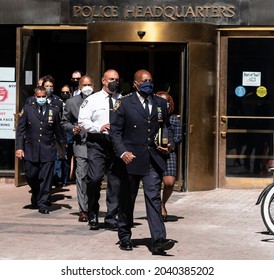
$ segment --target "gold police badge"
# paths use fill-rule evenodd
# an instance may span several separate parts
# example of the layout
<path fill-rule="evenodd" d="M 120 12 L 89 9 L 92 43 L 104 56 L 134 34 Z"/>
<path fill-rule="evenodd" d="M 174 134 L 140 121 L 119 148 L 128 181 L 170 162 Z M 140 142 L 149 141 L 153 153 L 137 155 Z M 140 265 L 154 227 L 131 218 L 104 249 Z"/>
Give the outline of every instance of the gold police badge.
<path fill-rule="evenodd" d="M 53 111 L 51 110 L 49 110 L 48 119 L 48 123 L 53 123 Z"/>
<path fill-rule="evenodd" d="M 115 103 L 114 106 L 113 110 L 114 112 L 119 108 L 121 104 L 121 100 L 118 99 Z"/>

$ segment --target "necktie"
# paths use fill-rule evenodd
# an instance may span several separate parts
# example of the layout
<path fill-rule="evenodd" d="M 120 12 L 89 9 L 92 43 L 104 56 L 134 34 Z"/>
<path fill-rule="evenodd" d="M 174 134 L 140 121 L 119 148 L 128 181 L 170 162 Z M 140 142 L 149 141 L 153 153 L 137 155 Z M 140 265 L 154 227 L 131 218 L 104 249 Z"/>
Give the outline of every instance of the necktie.
<path fill-rule="evenodd" d="M 43 116 L 43 108 L 41 106 L 39 109 L 39 115 L 41 119 Z"/>
<path fill-rule="evenodd" d="M 145 104 L 145 111 L 147 116 L 149 116 L 150 115 L 148 103 L 148 99 L 146 99 L 144 100 Z"/>
<path fill-rule="evenodd" d="M 112 96 L 110 93 L 108 97 L 109 97 L 109 117 L 110 119 L 111 115 L 113 108 Z"/>

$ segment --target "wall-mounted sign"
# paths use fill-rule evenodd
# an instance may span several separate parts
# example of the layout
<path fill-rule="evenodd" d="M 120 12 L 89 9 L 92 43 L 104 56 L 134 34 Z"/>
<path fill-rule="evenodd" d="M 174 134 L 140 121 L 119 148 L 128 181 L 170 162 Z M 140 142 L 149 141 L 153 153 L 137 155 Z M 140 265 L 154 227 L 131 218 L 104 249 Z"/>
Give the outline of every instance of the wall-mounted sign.
<path fill-rule="evenodd" d="M 265 97 L 267 95 L 267 91 L 266 87 L 262 86 L 259 86 L 256 91 L 257 96 L 260 97 Z"/>
<path fill-rule="evenodd" d="M 96 0 L 92 1 L 86 0 L 70 0 L 70 22 L 80 23 L 81 22 L 102 21 L 106 20 L 127 21 L 174 21 L 197 22 L 220 24 L 226 24 L 230 21 L 236 21 L 239 17 L 239 1 L 231 0 L 229 2 L 225 1 L 215 2 L 217 1 L 207 2 L 197 0 L 194 4 L 192 0 L 180 2 L 176 0 L 160 1 L 137 1 L 132 0 L 124 1 L 108 1 Z"/>
<path fill-rule="evenodd" d="M 16 83 L 14 82 L 0 82 L 0 139 L 15 139 L 14 122 L 14 116 L 16 109 Z"/>
<path fill-rule="evenodd" d="M 13 67 L 0 67 L 0 81 L 15 81 L 15 68 Z"/>
<path fill-rule="evenodd" d="M 244 73 L 243 71 L 242 81 L 242 85 L 245 86 L 260 86 L 261 84 L 261 72 L 259 72 L 245 71 Z"/>
<path fill-rule="evenodd" d="M 235 92 L 236 96 L 241 97 L 243 97 L 246 93 L 246 89 L 242 86 L 238 86 L 237 88 L 236 86 Z"/>

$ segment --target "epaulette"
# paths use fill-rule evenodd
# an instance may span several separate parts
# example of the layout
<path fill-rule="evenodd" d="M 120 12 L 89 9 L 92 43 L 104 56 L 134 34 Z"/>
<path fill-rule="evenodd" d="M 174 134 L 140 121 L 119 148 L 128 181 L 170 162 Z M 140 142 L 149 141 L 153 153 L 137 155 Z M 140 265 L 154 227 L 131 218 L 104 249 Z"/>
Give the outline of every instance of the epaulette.
<path fill-rule="evenodd" d="M 51 103 L 50 102 L 49 107 L 53 107 L 59 110 L 59 107 L 56 105 Z"/>
<path fill-rule="evenodd" d="M 114 112 L 117 111 L 118 108 L 120 107 L 122 100 L 123 99 L 132 95 L 132 93 L 129 93 L 123 96 L 119 97 L 115 103 L 113 110 Z"/>
<path fill-rule="evenodd" d="M 130 96 L 134 93 L 130 92 L 132 93 L 129 93 L 125 95 L 120 97 L 119 99 L 122 99 Z"/>
<path fill-rule="evenodd" d="M 26 103 L 24 104 L 23 108 L 30 106 L 36 105 L 36 102 L 34 101 L 30 101 L 32 102 Z"/>

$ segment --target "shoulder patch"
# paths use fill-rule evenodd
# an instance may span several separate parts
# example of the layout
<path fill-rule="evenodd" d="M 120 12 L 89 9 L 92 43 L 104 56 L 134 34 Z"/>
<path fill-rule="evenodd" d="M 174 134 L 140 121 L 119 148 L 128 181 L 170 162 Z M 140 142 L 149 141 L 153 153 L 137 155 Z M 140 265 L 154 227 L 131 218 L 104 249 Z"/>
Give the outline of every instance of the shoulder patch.
<path fill-rule="evenodd" d="M 83 108 L 87 105 L 88 101 L 89 100 L 85 99 L 82 104 L 81 107 L 82 108 Z"/>
<path fill-rule="evenodd" d="M 19 118 L 20 117 L 24 114 L 24 107 L 19 114 Z"/>
<path fill-rule="evenodd" d="M 121 100 L 119 98 L 115 103 L 113 109 L 114 112 L 119 108 L 121 104 Z"/>

